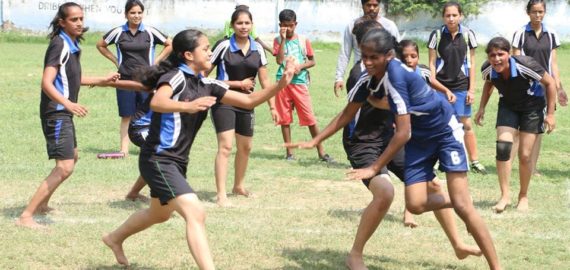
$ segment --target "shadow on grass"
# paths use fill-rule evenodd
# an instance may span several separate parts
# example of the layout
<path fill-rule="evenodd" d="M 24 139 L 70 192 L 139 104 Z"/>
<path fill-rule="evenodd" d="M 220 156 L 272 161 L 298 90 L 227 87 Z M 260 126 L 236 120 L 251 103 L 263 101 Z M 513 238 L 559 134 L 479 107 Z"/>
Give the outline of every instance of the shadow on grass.
<path fill-rule="evenodd" d="M 117 152 L 120 150 L 117 148 L 108 148 L 104 149 L 96 147 L 90 146 L 86 147 L 82 147 L 80 155 L 94 155 L 96 156 L 97 154 L 106 153 Z M 134 158 L 138 159 L 138 156 L 140 152 L 137 148 L 136 150 L 130 149 L 128 154 L 130 158 Z"/>
<path fill-rule="evenodd" d="M 143 202 L 139 200 L 135 201 L 128 200 L 124 199 L 120 200 L 110 201 L 107 203 L 110 208 L 120 209 L 129 210 L 138 210 L 149 207 L 150 203 L 151 202 Z"/>
<path fill-rule="evenodd" d="M 353 210 L 341 209 L 328 210 L 327 215 L 340 219 L 349 220 L 357 222 L 359 222 L 361 216 L 364 209 L 355 209 Z M 395 216 L 389 213 L 387 213 L 383 219 L 383 222 L 398 222 L 398 223 L 402 222 L 403 216 Z"/>
<path fill-rule="evenodd" d="M 285 155 L 282 153 L 267 152 L 261 151 L 252 151 L 250 154 L 250 158 L 264 159 L 269 160 L 281 160 L 286 161 L 285 159 Z"/>
<path fill-rule="evenodd" d="M 91 265 L 84 268 L 80 268 L 83 270 L 89 270 L 93 269 L 102 270 L 113 270 L 117 269 L 142 270 L 147 270 L 166 269 L 164 268 L 147 267 L 137 264 L 138 263 L 133 263 L 128 266 L 121 266 L 117 264 L 113 265 Z"/>
<path fill-rule="evenodd" d="M 284 154 L 279 154 L 271 152 L 259 152 L 253 151 L 250 155 L 251 158 L 256 158 L 270 160 L 282 160 L 283 162 L 287 162 L 294 163 L 303 167 L 318 166 L 328 167 L 335 168 L 350 168 L 350 164 L 336 161 L 331 163 L 327 163 L 322 161 L 316 157 L 312 158 L 301 158 L 291 161 L 287 161 Z"/>
<path fill-rule="evenodd" d="M 485 200 L 481 200 L 479 201 L 474 201 L 473 203 L 475 207 L 483 210 L 487 210 L 491 211 L 491 209 L 497 202 L 498 201 Z"/>
<path fill-rule="evenodd" d="M 23 205 L 22 206 L 10 207 L 4 208 L 1 210 L 3 216 L 9 219 L 10 218 L 18 218 L 25 208 L 27 206 Z"/>

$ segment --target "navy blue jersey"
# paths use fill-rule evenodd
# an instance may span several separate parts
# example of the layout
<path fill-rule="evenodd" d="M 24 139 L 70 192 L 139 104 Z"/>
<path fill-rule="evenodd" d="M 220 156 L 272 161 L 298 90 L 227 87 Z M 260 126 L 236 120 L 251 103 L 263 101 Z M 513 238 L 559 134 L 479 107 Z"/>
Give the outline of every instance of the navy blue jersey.
<path fill-rule="evenodd" d="M 509 58 L 510 72 L 510 77 L 506 80 L 494 70 L 488 61 L 484 62 L 481 68 L 482 75 L 484 80 L 492 82 L 494 86 L 498 89 L 500 97 L 499 102 L 499 106 L 505 106 L 514 111 L 530 111 L 543 108 L 545 107 L 545 94 L 540 82 L 546 71 L 542 68 L 540 64 L 531 57 L 522 55 L 516 56 L 514 55 Z"/>
<path fill-rule="evenodd" d="M 373 91 L 373 95 L 379 98 L 383 98 L 387 94 L 391 109 L 395 114 L 400 115 L 410 114 L 411 118 L 412 139 L 421 141 L 433 138 L 453 132 L 449 125 L 453 115 L 453 109 L 450 104 L 433 90 L 419 74 L 397 59 L 393 59 L 388 63 L 385 75 L 379 83 L 384 87 L 377 87 L 378 91 Z"/>
<path fill-rule="evenodd" d="M 119 73 L 122 75 L 132 76 L 133 74 L 138 68 L 152 65 L 154 61 L 155 47 L 157 44 L 164 45 L 164 43 L 167 39 L 167 36 L 151 26 L 146 26 L 141 23 L 136 33 L 133 35 L 128 27 L 128 22 L 125 25 L 117 27 L 104 34 L 103 39 L 107 45 L 115 44 L 117 51 L 117 57 L 119 64 Z"/>
<path fill-rule="evenodd" d="M 150 94 L 139 107 L 137 111 L 130 121 L 130 125 L 134 127 L 140 128 L 149 127 L 150 125 L 153 112 L 150 108 L 150 100 L 152 99 L 153 95 L 154 94 Z"/>
<path fill-rule="evenodd" d="M 204 111 L 191 114 L 179 112 L 171 113 L 163 113 L 153 112 L 150 129 L 145 145 L 142 148 L 141 155 L 147 155 L 154 156 L 155 159 L 169 160 L 182 163 L 187 165 L 189 152 L 196 135 L 207 115 L 207 111 Z M 196 76 L 192 70 L 186 65 L 181 65 L 179 68 L 169 71 L 160 78 L 157 84 L 157 90 L 162 84 L 167 84 L 171 86 L 173 90 L 172 99 L 176 101 L 187 102 L 206 96 L 213 96 L 220 99 L 224 96 L 228 88 L 227 85 L 222 82 Z"/>
<path fill-rule="evenodd" d="M 69 36 L 61 30 L 60 33 L 51 40 L 46 52 L 44 62 L 44 69 L 49 66 L 57 68 L 58 72 L 53 83 L 54 86 L 60 94 L 72 102 L 77 103 L 81 82 L 80 48 L 76 40 L 74 43 Z M 50 116 L 72 116 L 73 114 L 65 109 L 63 105 L 52 100 L 42 91 L 41 95 L 40 110 L 40 116 L 43 118 Z"/>

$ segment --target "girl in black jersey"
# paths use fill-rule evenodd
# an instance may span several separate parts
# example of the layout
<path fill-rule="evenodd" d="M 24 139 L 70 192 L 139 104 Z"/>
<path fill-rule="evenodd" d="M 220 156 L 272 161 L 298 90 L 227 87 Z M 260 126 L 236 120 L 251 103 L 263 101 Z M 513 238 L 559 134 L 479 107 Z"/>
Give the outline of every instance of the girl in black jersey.
<path fill-rule="evenodd" d="M 82 38 L 82 34 L 86 31 L 83 24 L 84 14 L 80 5 L 72 2 L 68 2 L 59 6 L 57 13 L 49 27 L 53 29 L 49 35 L 50 43 L 45 56 L 41 87 L 42 91 L 41 95 L 40 114 L 49 159 L 55 159 L 55 166 L 38 188 L 16 223 L 21 226 L 33 228 L 40 228 L 44 226 L 34 222 L 33 215 L 37 213 L 46 213 L 53 210 L 48 204 L 51 197 L 60 184 L 72 174 L 78 157 L 75 129 L 73 121 L 73 116 L 84 117 L 88 114 L 87 108 L 77 102 L 80 85 L 115 86 L 119 85 L 119 73 L 113 73 L 106 77 L 91 77 L 83 76 L 81 71 L 79 42 Z M 130 89 L 138 84 L 126 83 L 121 85 Z"/>
<path fill-rule="evenodd" d="M 483 89 L 480 106 L 475 118 L 476 124 L 482 125 L 486 106 L 492 93 L 493 87 L 497 88 L 500 94 L 496 126 L 497 135 L 496 150 L 496 163 L 501 193 L 501 198 L 493 208 L 497 212 L 502 212 L 510 203 L 509 183 L 511 170 L 511 153 L 514 136 L 519 133 L 519 145 L 518 149 L 520 189 L 518 199 L 517 209 L 524 211 L 528 210 L 528 192 L 532 171 L 531 151 L 538 136 L 544 132 L 544 126 L 549 134 L 555 127 L 554 111 L 556 95 L 556 87 L 554 79 L 530 56 L 510 56 L 511 47 L 507 40 L 501 37 L 496 37 L 489 42 L 486 49 L 487 60 L 481 68 L 485 82 Z M 544 92 L 540 92 L 532 87 L 539 83 L 544 85 Z"/>
<path fill-rule="evenodd" d="M 234 91 L 228 91 L 228 85 L 216 80 L 202 78 L 201 74 L 211 68 L 210 58 L 212 54 L 207 37 L 198 30 L 184 30 L 176 35 L 173 40 L 173 51 L 168 58 L 157 66 L 148 68 L 141 80 L 144 85 L 157 89 L 149 105 L 153 112 L 149 134 L 142 148 L 139 160 L 139 171 L 151 189 L 151 202 L 149 208 L 136 212 L 114 231 L 103 236 L 102 240 L 113 252 L 118 263 L 124 265 L 128 265 L 128 261 L 124 253 L 122 244 L 130 236 L 158 223 L 167 221 L 175 210 L 186 222 L 186 239 L 192 255 L 200 269 L 215 269 L 206 236 L 205 223 L 205 212 L 198 198 L 188 183 L 186 177 L 189 153 L 194 139 L 209 109 L 218 99 L 225 104 L 250 109 L 269 99 L 289 83 L 294 73 L 294 60 L 288 58 L 284 77 L 276 84 L 270 85 L 265 89 L 248 95 Z"/>

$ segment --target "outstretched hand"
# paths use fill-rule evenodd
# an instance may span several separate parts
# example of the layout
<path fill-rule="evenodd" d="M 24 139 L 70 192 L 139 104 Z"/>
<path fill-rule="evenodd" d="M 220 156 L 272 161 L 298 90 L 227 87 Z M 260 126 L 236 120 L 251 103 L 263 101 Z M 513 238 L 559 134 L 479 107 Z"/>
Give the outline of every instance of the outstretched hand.
<path fill-rule="evenodd" d="M 212 96 L 204 96 L 206 97 L 201 97 L 189 102 L 189 106 L 186 112 L 190 113 L 194 113 L 207 110 L 208 109 L 216 103 L 216 97 Z"/>
<path fill-rule="evenodd" d="M 120 79 L 120 74 L 117 72 L 111 72 L 113 73 L 109 73 L 105 78 L 105 82 L 114 82 Z"/>
<path fill-rule="evenodd" d="M 367 168 L 355 169 L 350 169 L 346 174 L 347 178 L 350 180 L 360 180 L 373 178 L 378 173 L 371 167 L 365 167 Z"/>

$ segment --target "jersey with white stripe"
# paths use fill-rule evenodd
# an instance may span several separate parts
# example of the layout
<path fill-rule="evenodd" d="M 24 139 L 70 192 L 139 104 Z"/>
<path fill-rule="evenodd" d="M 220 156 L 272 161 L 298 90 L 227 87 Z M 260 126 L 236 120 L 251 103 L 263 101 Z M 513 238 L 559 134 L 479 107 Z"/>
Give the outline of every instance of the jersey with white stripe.
<path fill-rule="evenodd" d="M 531 57 L 519 55 L 517 56 L 512 55 L 509 59 L 510 73 L 510 77 L 506 80 L 494 70 L 488 61 L 484 62 L 481 68 L 484 81 L 491 81 L 498 90 L 500 96 L 499 103 L 500 106 L 506 106 L 514 111 L 526 111 L 544 108 L 545 102 L 543 87 L 540 86 L 540 82 L 546 71 L 542 68 L 540 64 Z"/>
<path fill-rule="evenodd" d="M 58 70 L 53 84 L 59 94 L 74 103 L 77 103 L 81 82 L 81 74 L 80 55 L 81 51 L 77 42 L 73 42 L 66 33 L 62 31 L 51 40 L 46 52 L 44 60 L 44 68 L 48 67 L 54 67 Z M 41 94 L 40 113 L 41 118 L 56 116 L 72 116 L 73 114 L 65 109 L 63 105 L 52 100 L 42 90 Z"/>
<path fill-rule="evenodd" d="M 518 30 L 513 36 L 512 44 L 513 48 L 520 49 L 521 55 L 526 55 L 532 57 L 550 74 L 552 74 L 552 50 L 557 49 L 560 45 L 560 40 L 556 32 L 542 24 L 542 31 L 538 37 L 536 37 L 535 33 L 529 23 Z"/>
<path fill-rule="evenodd" d="M 187 164 L 188 160 L 188 155 L 196 135 L 207 115 L 207 111 L 193 113 L 185 113 L 181 112 L 167 113 L 153 112 L 148 138 L 145 145 L 142 147 L 141 154 L 152 155 L 157 159 L 170 160 Z M 157 89 L 162 85 L 166 84 L 172 87 L 173 91 L 171 99 L 175 101 L 185 102 L 189 102 L 201 97 L 208 96 L 213 96 L 220 99 L 224 96 L 228 88 L 223 82 L 195 76 L 193 71 L 184 64 L 180 67 L 172 70 L 161 76 L 157 84 Z"/>
<path fill-rule="evenodd" d="M 137 32 L 133 35 L 130 31 L 127 24 L 114 28 L 108 32 L 103 37 L 103 39 L 107 45 L 115 44 L 117 50 L 116 54 L 119 64 L 119 73 L 124 76 L 132 76 L 139 67 L 149 66 L 154 63 L 155 47 L 157 44 L 164 45 L 164 43 L 167 39 L 167 36 L 153 27 L 140 24 Z"/>
<path fill-rule="evenodd" d="M 373 93 L 376 97 L 381 98 L 387 95 L 391 109 L 396 115 L 402 115 L 409 114 L 411 118 L 412 139 L 422 141 L 446 134 L 453 131 L 449 124 L 453 117 L 453 109 L 449 103 L 440 95 L 435 92 L 417 72 L 408 67 L 397 59 L 392 59 L 388 64 L 384 78 L 382 80 L 384 91 L 377 91 Z"/>

